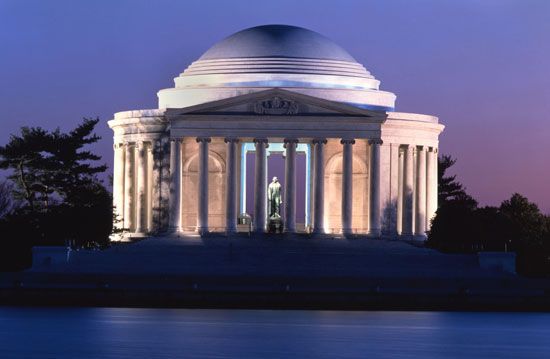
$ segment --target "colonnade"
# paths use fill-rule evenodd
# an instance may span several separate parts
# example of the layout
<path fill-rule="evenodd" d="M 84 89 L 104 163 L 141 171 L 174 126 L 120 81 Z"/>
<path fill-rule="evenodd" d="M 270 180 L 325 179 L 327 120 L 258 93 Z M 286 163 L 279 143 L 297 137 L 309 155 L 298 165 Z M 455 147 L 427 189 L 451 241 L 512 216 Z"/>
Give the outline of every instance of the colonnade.
<path fill-rule="evenodd" d="M 265 231 L 267 223 L 267 159 L 266 154 L 269 143 L 268 138 L 254 138 L 253 142 L 255 146 L 254 201 L 254 231 L 260 233 Z M 289 232 L 296 232 L 296 150 L 299 139 L 287 137 L 284 141 L 285 155 L 285 186 L 283 190 L 284 220 L 284 231 Z M 237 195 L 239 188 L 237 178 L 237 146 L 240 140 L 236 138 L 225 138 L 226 148 L 226 196 L 225 200 L 226 232 L 230 234 L 237 232 Z M 324 148 L 327 142 L 325 138 L 311 140 L 314 154 L 313 179 L 313 233 L 324 233 L 324 186 L 325 174 Z M 181 224 L 182 212 L 182 184 L 181 151 L 182 139 L 173 139 L 171 143 L 170 160 L 171 171 L 170 201 L 169 210 L 170 224 L 169 228 L 171 232 L 179 232 L 183 229 Z M 201 234 L 208 231 L 208 145 L 212 139 L 199 136 L 196 140 L 199 146 L 198 157 L 198 195 L 197 230 Z M 344 154 L 343 165 L 342 206 L 342 222 L 343 234 L 350 234 L 352 230 L 351 226 L 353 193 L 353 154 L 352 149 L 355 139 L 341 139 Z M 371 149 L 371 197 L 370 235 L 380 236 L 380 151 L 381 139 L 369 142 Z"/>
<path fill-rule="evenodd" d="M 160 141 L 156 140 L 140 141 L 116 143 L 114 147 L 115 157 L 113 175 L 113 201 L 115 213 L 118 222 L 114 225 L 134 233 L 143 234 L 153 231 L 155 226 L 153 219 L 153 183 L 160 181 L 159 168 L 154 168 L 155 154 L 159 152 Z"/>
<path fill-rule="evenodd" d="M 116 213 L 123 221 L 118 225 L 132 233 L 146 233 L 159 229 L 153 222 L 154 189 L 160 179 L 159 169 L 153 166 L 160 144 L 159 140 L 115 143 L 115 155 L 113 185 L 113 196 Z M 398 213 L 397 218 L 401 236 L 424 236 L 429 227 L 429 222 L 437 208 L 437 147 L 401 145 L 398 169 L 399 178 Z M 170 140 L 169 163 L 169 187 L 167 215 L 168 219 L 167 228 L 170 232 L 177 233 L 182 231 L 182 208 L 185 204 L 182 185 L 182 160 L 183 138 Z M 325 233 L 325 146 L 328 141 L 324 138 L 315 138 L 310 141 L 313 150 L 312 193 L 312 233 Z M 381 139 L 369 139 L 369 197 L 368 234 L 373 237 L 380 237 L 382 232 L 381 163 Z M 238 148 L 240 138 L 225 138 L 226 152 L 225 199 L 226 232 L 230 234 L 237 232 L 239 182 L 238 178 Z M 266 154 L 269 143 L 268 138 L 255 138 L 254 209 L 254 231 L 265 232 L 267 217 L 267 159 Z M 283 198 L 284 214 L 284 231 L 296 232 L 296 149 L 299 142 L 298 138 L 288 138 L 284 140 L 285 164 Z M 342 147 L 342 172 L 341 221 L 342 235 L 352 234 L 353 188 L 353 147 L 356 139 L 344 138 L 339 141 Z M 197 137 L 198 151 L 198 203 L 196 230 L 202 234 L 208 232 L 209 177 L 208 171 L 210 137 Z"/>
<path fill-rule="evenodd" d="M 403 145 L 400 154 L 400 162 L 399 167 L 400 177 L 399 181 L 401 188 L 399 188 L 398 220 L 400 223 L 401 235 L 405 237 L 425 237 L 431 221 L 437 209 L 437 170 L 437 148 L 424 146 Z"/>

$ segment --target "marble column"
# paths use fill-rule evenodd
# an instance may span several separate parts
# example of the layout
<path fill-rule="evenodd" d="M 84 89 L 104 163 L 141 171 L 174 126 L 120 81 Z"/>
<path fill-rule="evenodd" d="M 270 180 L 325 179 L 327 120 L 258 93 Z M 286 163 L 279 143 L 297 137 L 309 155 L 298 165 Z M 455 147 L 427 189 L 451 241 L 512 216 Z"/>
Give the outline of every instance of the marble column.
<path fill-rule="evenodd" d="M 133 232 L 135 229 L 135 186 L 134 182 L 135 176 L 135 169 L 134 165 L 135 151 L 133 143 L 125 143 L 125 167 L 124 190 L 124 228 L 128 231 Z"/>
<path fill-rule="evenodd" d="M 369 173 L 370 178 L 369 185 L 370 198 L 369 205 L 369 235 L 373 237 L 381 237 L 381 199 L 380 192 L 381 188 L 380 177 L 381 172 L 380 147 L 383 143 L 381 139 L 372 139 L 368 141 L 370 146 Z"/>
<path fill-rule="evenodd" d="M 415 208 L 415 236 L 421 238 L 426 236 L 426 165 L 426 151 L 424 146 L 417 146 L 417 160 L 416 164 L 417 166 L 416 175 Z"/>
<path fill-rule="evenodd" d="M 143 140 L 136 144 L 137 174 L 137 190 L 136 213 L 136 233 L 143 233 L 147 232 L 147 222 L 148 198 L 147 194 L 148 190 L 147 172 L 147 144 Z"/>
<path fill-rule="evenodd" d="M 283 194 L 284 216 L 284 232 L 296 232 L 296 151 L 298 140 L 296 139 L 284 139 L 285 157 L 285 186 Z"/>
<path fill-rule="evenodd" d="M 266 225 L 267 187 L 267 182 L 266 149 L 268 146 L 268 139 L 254 139 L 255 147 L 255 174 L 254 181 L 255 185 L 254 190 L 254 221 L 255 225 L 254 228 L 255 232 L 262 233 L 265 231 Z"/>
<path fill-rule="evenodd" d="M 208 232 L 208 214 L 209 175 L 208 163 L 209 153 L 209 144 L 212 140 L 207 137 L 198 137 L 196 140 L 199 145 L 198 172 L 198 205 L 197 228 L 197 232 L 202 235 Z"/>
<path fill-rule="evenodd" d="M 124 145 L 120 143 L 116 143 L 114 146 L 114 150 L 115 154 L 114 158 L 113 175 L 113 202 L 116 219 L 121 222 L 114 223 L 117 228 L 123 228 L 124 224 L 122 223 L 124 214 L 124 179 L 125 181 L 124 172 L 124 166 L 125 150 Z"/>
<path fill-rule="evenodd" d="M 398 177 L 397 200 L 397 230 L 398 234 L 402 234 L 403 222 L 403 207 L 404 201 L 403 197 L 404 169 L 404 156 L 405 156 L 404 152 L 399 149 L 398 160 L 398 169 L 397 173 Z"/>
<path fill-rule="evenodd" d="M 343 146 L 342 176 L 342 183 L 341 190 L 342 188 L 341 217 L 342 235 L 348 235 L 352 233 L 353 191 L 353 145 L 355 144 L 355 140 L 351 139 L 343 139 L 340 141 Z"/>
<path fill-rule="evenodd" d="M 226 202 L 226 234 L 233 234 L 237 232 L 237 205 L 238 185 L 237 176 L 238 178 L 237 163 L 237 146 L 240 140 L 233 138 L 225 138 L 226 148 Z"/>
<path fill-rule="evenodd" d="M 149 231 L 153 232 L 157 232 L 160 230 L 161 200 L 160 198 L 161 194 L 161 145 L 160 140 L 154 140 L 148 150 L 148 161 L 150 177 L 149 194 L 150 195 L 149 202 L 148 221 Z"/>
<path fill-rule="evenodd" d="M 158 217 L 160 226 L 158 230 L 162 232 L 168 232 L 170 225 L 170 199 L 171 177 L 171 171 L 170 166 L 171 160 L 170 145 L 171 141 L 169 137 L 168 136 L 161 138 L 160 143 L 159 161 L 158 164 L 160 172 L 159 191 L 160 191 L 159 198 Z"/>
<path fill-rule="evenodd" d="M 169 231 L 175 233 L 181 232 L 182 228 L 181 223 L 182 214 L 181 201 L 182 187 L 181 189 L 182 171 L 182 139 L 172 139 L 170 142 L 170 185 L 169 208 Z"/>
<path fill-rule="evenodd" d="M 426 172 L 427 170 L 426 187 L 426 198 L 427 202 L 426 207 L 426 229 L 430 230 L 431 225 L 431 221 L 433 218 L 437 209 L 437 198 L 438 186 L 437 182 L 438 178 L 437 169 L 437 148 L 431 147 L 428 152 L 427 155 Z"/>
<path fill-rule="evenodd" d="M 312 141 L 314 148 L 314 187 L 313 202 L 314 210 L 313 233 L 320 234 L 325 232 L 324 223 L 324 172 L 324 147 L 327 142 L 327 139 L 315 139 Z"/>
<path fill-rule="evenodd" d="M 414 214 L 413 205 L 413 178 L 414 146 L 410 145 L 406 145 L 404 148 L 404 159 L 403 170 L 404 174 L 403 183 L 403 200 L 402 217 L 403 221 L 402 226 L 402 236 L 409 237 L 413 236 L 413 212 Z"/>

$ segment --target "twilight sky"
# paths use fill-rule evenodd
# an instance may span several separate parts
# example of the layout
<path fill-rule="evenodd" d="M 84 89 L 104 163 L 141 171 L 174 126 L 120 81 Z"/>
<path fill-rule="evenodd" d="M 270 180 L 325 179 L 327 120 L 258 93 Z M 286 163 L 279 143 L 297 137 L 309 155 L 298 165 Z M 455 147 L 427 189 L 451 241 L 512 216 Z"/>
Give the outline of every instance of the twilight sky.
<path fill-rule="evenodd" d="M 441 137 L 440 153 L 450 154 L 459 160 L 454 169 L 471 194 L 483 204 L 497 205 L 514 192 L 522 193 L 550 214 L 550 1 L 521 0 L 513 1 L 500 0 L 454 1 L 437 0 L 335 1 L 259 1 L 192 1 L 52 0 L 48 1 L 0 0 L 0 143 L 4 144 L 11 134 L 24 125 L 70 129 L 85 116 L 102 118 L 97 132 L 104 138 L 95 148 L 108 164 L 112 164 L 112 133 L 106 123 L 115 112 L 133 109 L 156 108 L 158 89 L 173 86 L 173 79 L 214 43 L 238 30 L 257 25 L 279 23 L 306 27 L 332 39 L 343 47 L 381 81 L 381 88 L 398 94 L 396 110 L 437 115 L 446 128 Z"/>

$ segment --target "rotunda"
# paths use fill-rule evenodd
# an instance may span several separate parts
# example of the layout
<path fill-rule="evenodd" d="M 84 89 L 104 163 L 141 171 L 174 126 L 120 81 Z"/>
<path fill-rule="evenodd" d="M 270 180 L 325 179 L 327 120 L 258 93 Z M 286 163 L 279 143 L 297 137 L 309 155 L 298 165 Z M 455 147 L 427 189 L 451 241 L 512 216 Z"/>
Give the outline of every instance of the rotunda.
<path fill-rule="evenodd" d="M 444 127 L 435 116 L 395 112 L 395 94 L 380 90 L 380 82 L 345 50 L 322 35 L 300 27 L 281 25 L 264 25 L 237 32 L 214 45 L 174 80 L 175 87 L 158 91 L 159 109 L 118 112 L 109 123 L 114 132 L 114 149 L 113 198 L 119 226 L 124 229 L 126 238 L 187 232 L 222 232 L 231 234 L 242 231 L 271 232 L 274 223 L 286 232 L 329 233 L 424 240 L 437 206 L 437 160 L 438 138 Z M 268 174 L 280 174 L 283 198 L 280 218 L 270 217 L 267 208 Z M 281 167 L 273 161 L 279 155 Z"/>

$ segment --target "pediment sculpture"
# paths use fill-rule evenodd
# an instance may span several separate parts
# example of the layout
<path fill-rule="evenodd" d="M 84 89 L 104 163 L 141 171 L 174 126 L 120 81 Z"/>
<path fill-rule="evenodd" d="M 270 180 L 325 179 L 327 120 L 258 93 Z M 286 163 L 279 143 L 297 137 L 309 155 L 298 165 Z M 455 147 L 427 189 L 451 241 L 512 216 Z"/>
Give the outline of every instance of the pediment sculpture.
<path fill-rule="evenodd" d="M 298 104 L 294 101 L 275 96 L 274 98 L 259 101 L 254 104 L 254 111 L 256 114 L 277 115 L 294 115 L 298 113 Z"/>

